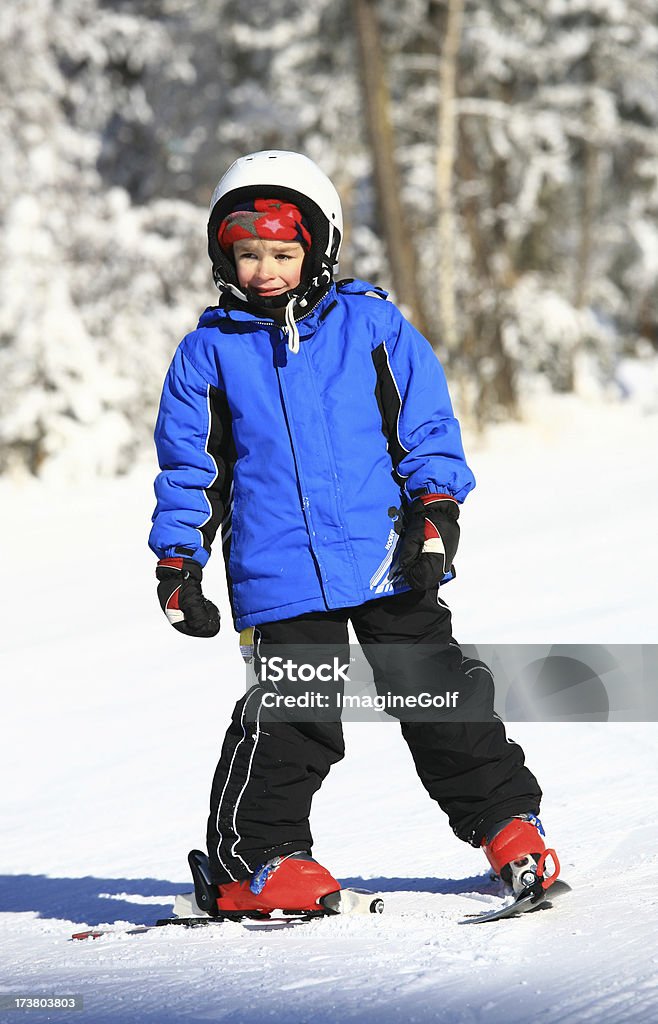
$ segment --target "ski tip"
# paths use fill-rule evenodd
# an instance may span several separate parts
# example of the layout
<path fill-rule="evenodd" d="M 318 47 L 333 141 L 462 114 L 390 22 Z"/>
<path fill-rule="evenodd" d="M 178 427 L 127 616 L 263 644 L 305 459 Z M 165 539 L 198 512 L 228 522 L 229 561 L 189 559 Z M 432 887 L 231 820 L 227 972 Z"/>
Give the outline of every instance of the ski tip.
<path fill-rule="evenodd" d="M 572 891 L 572 887 L 566 882 L 560 879 L 558 879 L 550 885 L 546 890 L 546 898 L 549 900 Z"/>
<path fill-rule="evenodd" d="M 507 918 L 514 918 L 529 913 L 551 909 L 553 900 L 572 891 L 571 885 L 557 878 L 547 889 L 542 891 L 538 896 L 531 894 L 523 895 L 516 900 L 504 906 L 493 910 L 471 914 L 460 920 L 458 924 L 477 924 L 500 920 Z"/>

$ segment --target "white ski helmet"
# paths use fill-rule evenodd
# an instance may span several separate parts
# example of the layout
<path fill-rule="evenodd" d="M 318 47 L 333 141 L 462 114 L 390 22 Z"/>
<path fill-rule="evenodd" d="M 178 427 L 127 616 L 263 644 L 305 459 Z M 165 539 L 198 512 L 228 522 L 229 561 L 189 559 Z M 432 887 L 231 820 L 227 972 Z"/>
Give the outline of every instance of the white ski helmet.
<path fill-rule="evenodd" d="M 286 151 L 268 150 L 246 155 L 236 160 L 220 180 L 212 195 L 208 226 L 208 252 L 213 265 L 213 275 L 218 289 L 227 289 L 240 296 L 233 259 L 219 245 L 217 233 L 221 221 L 242 201 L 257 198 L 280 198 L 293 203 L 299 208 L 308 224 L 312 242 L 304 267 L 300 291 L 305 292 L 310 287 L 330 283 L 338 268 L 338 260 L 343 231 L 343 222 L 340 198 L 332 182 L 314 162 L 302 154 Z"/>

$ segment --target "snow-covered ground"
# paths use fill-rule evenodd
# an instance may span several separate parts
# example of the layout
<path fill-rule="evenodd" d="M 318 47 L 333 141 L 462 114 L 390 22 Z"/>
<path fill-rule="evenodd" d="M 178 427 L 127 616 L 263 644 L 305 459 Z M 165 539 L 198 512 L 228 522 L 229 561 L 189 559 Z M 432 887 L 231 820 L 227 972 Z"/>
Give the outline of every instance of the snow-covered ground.
<path fill-rule="evenodd" d="M 214 641 L 190 640 L 168 628 L 155 601 L 152 556 L 146 548 L 153 466 L 147 463 L 126 479 L 68 486 L 0 483 L 3 534 L 2 676 L 4 692 L 1 746 L 3 834 L 0 863 L 0 994 L 83 995 L 85 1008 L 73 1020 L 104 1022 L 269 1021 L 487 1022 L 652 1022 L 658 1019 L 658 951 L 656 937 L 658 855 L 656 725 L 638 722 L 520 723 L 509 725 L 544 787 L 543 821 L 575 891 L 554 910 L 485 926 L 463 927 L 462 916 L 498 902 L 481 853 L 459 843 L 420 786 L 396 724 L 346 723 L 347 758 L 333 770 L 314 804 L 315 853 L 342 881 L 363 879 L 386 895 L 384 916 L 330 919 L 268 932 L 237 924 L 196 931 L 164 929 L 133 937 L 119 934 L 80 944 L 67 940 L 84 925 L 149 922 L 170 912 L 174 893 L 190 889 L 185 854 L 203 843 L 209 783 L 230 710 L 242 690 L 245 675 L 223 596 L 224 632 Z M 602 405 L 566 397 L 539 400 L 528 423 L 506 425 L 466 444 L 480 484 L 464 508 L 457 580 L 446 589 L 458 638 L 468 643 L 649 643 L 657 641 L 658 414 L 635 403 Z M 206 571 L 208 596 L 225 595 L 219 558 Z M 28 1020 L 67 1019 L 61 1011 L 30 1013 Z M 0 1022 L 21 1020 L 22 1011 L 0 1011 Z"/>

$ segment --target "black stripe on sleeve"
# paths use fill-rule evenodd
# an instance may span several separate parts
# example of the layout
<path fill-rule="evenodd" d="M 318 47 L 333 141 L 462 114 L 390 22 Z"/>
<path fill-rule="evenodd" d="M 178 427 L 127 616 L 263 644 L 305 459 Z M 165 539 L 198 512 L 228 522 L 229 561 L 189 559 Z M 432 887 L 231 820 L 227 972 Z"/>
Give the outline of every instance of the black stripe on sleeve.
<path fill-rule="evenodd" d="M 398 473 L 397 468 L 400 462 L 408 452 L 401 443 L 398 430 L 401 407 L 401 398 L 391 369 L 385 344 L 383 342 L 372 351 L 372 358 L 376 373 L 375 394 L 382 421 L 382 430 L 387 441 L 387 445 L 393 466 L 393 475 L 396 482 L 402 487 L 406 480 Z"/>
<path fill-rule="evenodd" d="M 204 549 L 210 552 L 213 540 L 222 521 L 227 504 L 232 478 L 232 473 L 235 456 L 230 409 L 225 393 L 218 388 L 209 386 L 209 408 L 210 420 L 207 444 L 207 451 L 216 464 L 217 472 L 215 479 L 204 491 L 210 507 L 210 516 L 200 528 Z"/>

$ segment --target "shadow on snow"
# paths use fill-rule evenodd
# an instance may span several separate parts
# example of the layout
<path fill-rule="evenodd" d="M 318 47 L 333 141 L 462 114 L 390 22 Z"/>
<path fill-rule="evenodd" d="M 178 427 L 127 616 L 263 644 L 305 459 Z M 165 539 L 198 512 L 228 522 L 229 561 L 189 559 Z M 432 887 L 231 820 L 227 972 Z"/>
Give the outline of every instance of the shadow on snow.
<path fill-rule="evenodd" d="M 191 882 L 182 884 L 152 878 L 136 879 L 103 879 L 89 876 L 80 878 L 52 878 L 42 875 L 0 875 L 0 912 L 36 912 L 42 918 L 52 918 L 93 925 L 126 921 L 136 924 L 149 924 L 172 913 L 174 895 L 188 891 L 192 888 Z M 131 901 L 130 896 L 145 897 L 162 897 L 162 902 L 144 904 Z"/>
<path fill-rule="evenodd" d="M 370 878 L 352 877 L 338 879 L 343 887 L 351 887 L 364 888 L 383 893 L 390 892 L 420 892 L 432 894 L 453 895 L 475 893 L 490 895 L 499 895 L 500 887 L 499 881 L 492 879 L 489 873 L 485 873 L 461 879 L 444 879 L 436 877 L 415 878 L 403 877 L 376 877 Z"/>
<path fill-rule="evenodd" d="M 127 921 L 136 924 L 150 924 L 163 917 L 171 915 L 175 894 L 192 891 L 192 882 L 178 883 L 153 878 L 133 879 L 103 879 L 90 876 L 79 878 L 53 878 L 42 875 L 0 875 L 0 912 L 33 912 L 44 918 L 61 919 L 92 926 Z M 439 894 L 457 894 L 477 892 L 484 894 L 497 894 L 497 884 L 485 874 L 462 879 L 391 877 L 364 878 L 354 877 L 340 879 L 340 885 L 360 887 L 383 893 L 400 891 Z M 149 897 L 149 903 L 139 903 L 139 897 Z M 130 897 L 138 897 L 136 903 Z"/>

